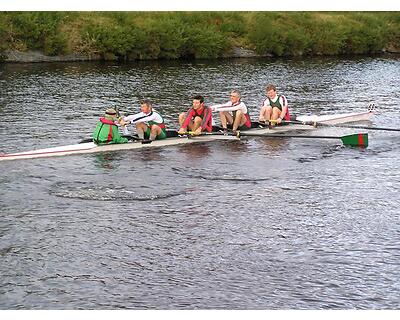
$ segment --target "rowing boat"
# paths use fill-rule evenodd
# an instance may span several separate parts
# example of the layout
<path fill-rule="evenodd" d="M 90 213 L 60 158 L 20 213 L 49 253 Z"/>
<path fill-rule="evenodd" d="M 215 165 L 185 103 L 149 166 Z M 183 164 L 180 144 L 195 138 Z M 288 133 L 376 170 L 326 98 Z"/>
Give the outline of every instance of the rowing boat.
<path fill-rule="evenodd" d="M 140 149 L 154 147 L 161 147 L 191 143 L 208 142 L 218 140 L 240 140 L 239 136 L 225 135 L 219 135 L 207 134 L 205 135 L 195 136 L 173 137 L 162 140 L 156 140 L 146 144 L 139 141 L 132 141 L 122 144 L 97 145 L 91 142 L 41 149 L 16 153 L 0 154 L 0 161 L 26 159 L 83 154 L 105 152 L 109 152 L 121 150 Z M 296 119 L 302 122 L 313 121 L 320 123 L 331 124 L 340 124 L 352 122 L 366 121 L 370 120 L 373 115 L 373 111 L 369 110 L 364 112 L 358 112 L 332 115 L 310 116 L 297 116 Z M 291 124 L 283 126 L 275 126 L 272 128 L 255 128 L 248 130 L 259 134 L 281 134 L 286 132 L 301 131 L 315 129 L 312 125 Z"/>

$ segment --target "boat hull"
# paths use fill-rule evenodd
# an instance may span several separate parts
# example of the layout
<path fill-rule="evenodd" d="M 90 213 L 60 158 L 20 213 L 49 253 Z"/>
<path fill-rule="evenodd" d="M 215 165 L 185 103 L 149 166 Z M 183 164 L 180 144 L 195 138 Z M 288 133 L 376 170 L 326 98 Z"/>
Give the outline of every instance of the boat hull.
<path fill-rule="evenodd" d="M 123 144 L 111 144 L 98 146 L 92 142 L 49 148 L 41 149 L 30 151 L 6 154 L 0 154 L 0 161 L 29 159 L 60 156 L 83 154 L 129 150 L 134 149 L 138 149 L 169 146 L 191 143 L 208 142 L 218 140 L 241 140 L 235 136 L 230 136 L 206 134 L 201 136 L 191 137 L 177 137 L 154 141 L 148 144 L 144 144 L 138 141 L 135 141 Z M 352 122 L 366 121 L 371 119 L 373 115 L 373 111 L 367 111 L 365 112 L 320 116 L 300 116 L 295 119 L 304 122 L 309 121 L 330 124 L 340 124 Z M 260 134 L 266 133 L 271 134 L 279 134 L 287 132 L 310 130 L 315 129 L 312 125 L 291 124 L 284 126 L 276 126 L 272 128 L 257 128 L 251 129 L 251 131 Z"/>
<path fill-rule="evenodd" d="M 206 135 L 204 136 L 200 136 L 188 138 L 189 137 L 179 137 L 161 140 L 156 140 L 150 143 L 144 144 L 139 141 L 134 141 L 122 144 L 97 145 L 93 142 L 50 148 L 40 149 L 31 151 L 7 154 L 0 154 L 0 161 L 24 159 L 29 159 L 49 157 L 72 155 L 94 153 L 104 152 L 121 151 L 125 150 L 161 147 L 181 144 L 207 142 L 215 140 L 241 140 L 235 136 L 228 136 Z"/>
<path fill-rule="evenodd" d="M 332 115 L 326 115 L 318 116 L 314 115 L 310 116 L 300 116 L 295 119 L 302 122 L 316 122 L 320 123 L 333 125 L 338 124 L 342 124 L 354 122 L 367 121 L 371 120 L 373 115 L 373 111 L 366 111 L 364 112 L 352 113 Z"/>

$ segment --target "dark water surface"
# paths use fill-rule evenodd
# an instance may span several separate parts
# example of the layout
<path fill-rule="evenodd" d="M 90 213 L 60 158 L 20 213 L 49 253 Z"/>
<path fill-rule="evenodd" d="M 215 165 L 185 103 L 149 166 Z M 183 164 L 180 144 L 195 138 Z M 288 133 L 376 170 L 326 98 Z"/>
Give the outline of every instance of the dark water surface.
<path fill-rule="evenodd" d="M 272 140 L 253 138 L 239 142 L 223 142 L 52 158 L 0 163 L 0 309 L 398 309 L 400 292 L 400 261 L 399 132 L 371 131 L 369 149 L 342 147 L 337 141 L 305 139 Z M 323 114 L 363 110 L 372 102 L 378 106 L 378 112 L 373 121 L 373 126 L 400 127 L 400 58 L 385 57 L 342 59 L 266 60 L 227 60 L 192 62 L 159 62 L 122 65 L 86 63 L 0 65 L 1 152 L 19 151 L 74 143 L 90 135 L 100 114 L 109 106 L 119 106 L 121 110 L 138 111 L 138 98 L 151 98 L 165 116 L 170 127 L 177 127 L 177 114 L 189 107 L 192 94 L 203 93 L 209 104 L 227 102 L 230 88 L 240 89 L 253 117 L 257 117 L 266 84 L 273 81 L 286 96 L 295 114 Z M 320 129 L 319 134 L 342 135 L 343 128 Z"/>

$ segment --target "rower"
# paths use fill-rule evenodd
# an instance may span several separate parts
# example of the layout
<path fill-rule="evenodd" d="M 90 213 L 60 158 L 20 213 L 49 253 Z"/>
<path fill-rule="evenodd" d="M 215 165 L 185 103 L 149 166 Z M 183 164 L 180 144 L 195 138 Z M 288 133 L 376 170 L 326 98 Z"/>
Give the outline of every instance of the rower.
<path fill-rule="evenodd" d="M 230 94 L 230 101 L 224 104 L 219 104 L 211 106 L 212 111 L 218 111 L 220 118 L 224 134 L 227 134 L 228 124 L 232 127 L 233 134 L 238 130 L 247 130 L 251 128 L 251 122 L 247 107 L 244 102 L 241 101 L 241 93 L 237 90 L 232 90 Z"/>
<path fill-rule="evenodd" d="M 179 118 L 180 130 L 179 128 L 178 134 L 182 134 L 186 133 L 188 129 L 193 132 L 194 135 L 200 135 L 204 130 L 208 132 L 212 132 L 212 112 L 210 107 L 205 106 L 204 97 L 200 95 L 196 95 L 198 96 L 193 97 L 192 103 L 192 107 L 186 112 L 180 113 Z"/>
<path fill-rule="evenodd" d="M 284 120 L 288 121 L 290 118 L 287 99 L 284 95 L 278 95 L 277 90 L 275 86 L 269 83 L 266 88 L 266 93 L 267 97 L 264 101 L 261 107 L 259 118 L 259 122 L 267 123 L 271 121 L 271 125 L 280 124 Z"/>
<path fill-rule="evenodd" d="M 108 108 L 105 112 L 104 117 L 101 117 L 93 133 L 93 142 L 99 145 L 110 144 L 127 143 L 128 139 L 121 136 L 118 130 L 117 123 L 117 111 L 113 108 Z"/>
<path fill-rule="evenodd" d="M 120 118 L 120 123 L 123 127 L 128 123 L 135 124 L 137 132 L 139 139 L 145 140 L 156 140 L 165 139 L 167 136 L 166 132 L 166 128 L 163 117 L 157 112 L 153 110 L 151 102 L 148 100 L 143 100 L 140 104 L 141 112 L 136 114 Z"/>

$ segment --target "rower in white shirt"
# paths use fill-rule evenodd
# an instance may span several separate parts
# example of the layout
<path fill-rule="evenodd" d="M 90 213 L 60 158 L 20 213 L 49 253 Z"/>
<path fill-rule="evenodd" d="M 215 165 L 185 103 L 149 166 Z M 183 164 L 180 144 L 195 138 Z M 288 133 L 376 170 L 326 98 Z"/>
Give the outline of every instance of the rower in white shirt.
<path fill-rule="evenodd" d="M 123 126 L 130 122 L 130 123 L 135 124 L 138 136 L 141 139 L 157 140 L 161 139 L 165 139 L 167 137 L 166 132 L 166 128 L 163 117 L 159 113 L 152 109 L 152 106 L 149 100 L 143 100 L 141 103 L 141 112 L 136 114 L 127 116 L 120 119 L 120 124 Z"/>
<path fill-rule="evenodd" d="M 219 112 L 219 114 L 224 133 L 226 133 L 228 128 L 228 124 L 232 126 L 232 130 L 234 133 L 238 130 L 246 130 L 251 128 L 251 122 L 247 107 L 244 102 L 241 101 L 241 96 L 239 90 L 232 90 L 230 94 L 230 101 L 224 104 L 219 104 L 211 106 L 212 111 Z"/>

